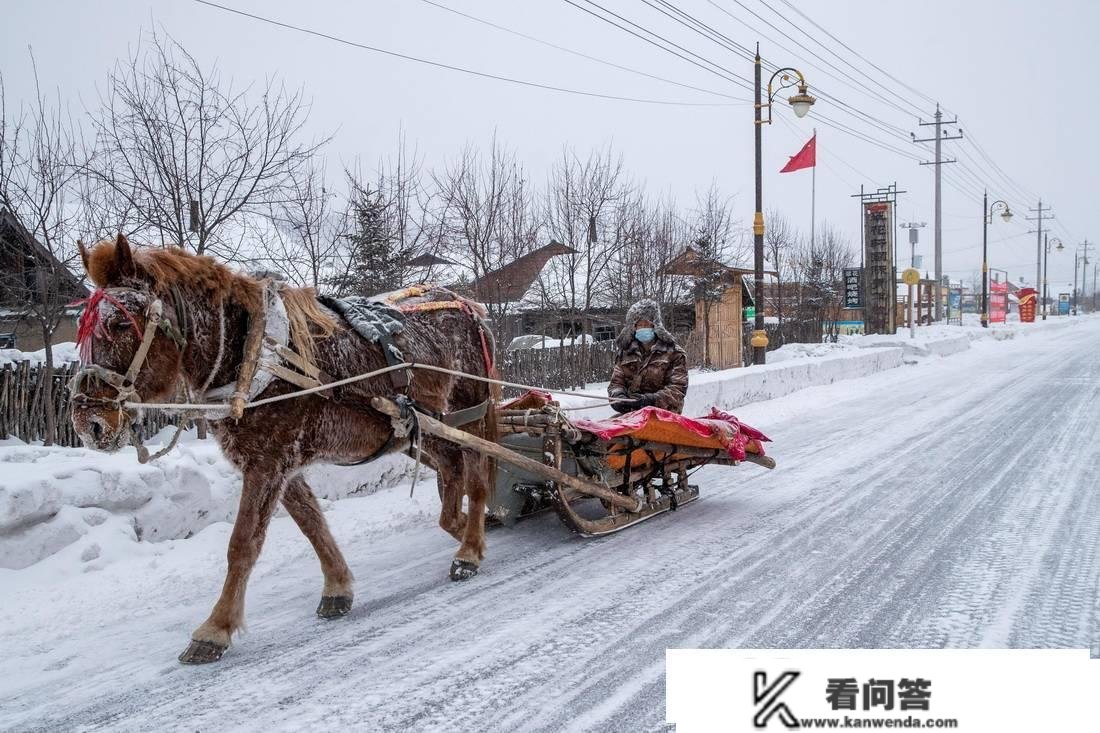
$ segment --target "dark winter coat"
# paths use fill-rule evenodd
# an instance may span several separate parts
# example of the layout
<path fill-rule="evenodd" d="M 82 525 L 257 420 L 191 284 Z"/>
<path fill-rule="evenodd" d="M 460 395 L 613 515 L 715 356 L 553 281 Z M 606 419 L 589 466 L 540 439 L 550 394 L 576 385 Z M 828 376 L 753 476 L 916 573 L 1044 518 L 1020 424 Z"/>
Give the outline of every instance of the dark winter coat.
<path fill-rule="evenodd" d="M 642 300 L 630 307 L 626 317 L 626 324 L 616 340 L 619 348 L 608 390 L 609 397 L 625 397 L 641 400 L 640 404 L 629 406 L 635 409 L 649 405 L 679 413 L 682 409 L 688 385 L 686 355 L 663 325 L 658 305 L 653 300 Z M 634 338 L 634 324 L 642 319 L 653 323 L 657 338 L 647 347 Z"/>

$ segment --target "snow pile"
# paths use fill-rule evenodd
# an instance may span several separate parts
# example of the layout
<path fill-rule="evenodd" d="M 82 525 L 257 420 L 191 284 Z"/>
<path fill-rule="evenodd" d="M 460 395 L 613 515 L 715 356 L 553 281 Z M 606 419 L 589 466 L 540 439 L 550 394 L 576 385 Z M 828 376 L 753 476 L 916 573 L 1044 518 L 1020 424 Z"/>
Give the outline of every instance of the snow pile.
<path fill-rule="evenodd" d="M 783 346 L 767 354 L 767 363 L 779 363 L 799 358 L 827 356 L 838 353 L 850 347 L 846 344 L 840 343 L 791 343 Z"/>
<path fill-rule="evenodd" d="M 789 358 L 749 369 L 734 369 L 711 372 L 691 371 L 684 411 L 686 415 L 704 415 L 714 406 L 727 411 L 752 402 L 775 399 L 809 387 L 831 384 L 835 382 L 867 376 L 903 365 L 903 350 L 899 348 L 861 349 L 836 345 L 820 345 L 834 347 L 818 351 L 813 349 L 812 354 Z M 563 405 L 572 409 L 592 407 L 584 412 L 584 417 L 600 417 L 613 414 L 602 400 L 559 394 L 554 396 Z M 585 392 L 605 395 L 608 382 L 587 385 Z"/>
<path fill-rule="evenodd" d="M 59 552 L 71 557 L 70 567 L 96 568 L 113 559 L 131 553 L 137 540 L 156 541 L 188 537 L 214 522 L 233 522 L 239 500 L 241 477 L 222 455 L 214 439 L 200 441 L 189 435 L 175 451 L 147 465 L 138 464 L 133 447 L 111 455 L 80 448 L 48 447 L 7 442 L 0 450 L 0 568 L 21 569 Z M 307 470 L 307 477 L 319 498 L 330 500 L 372 493 L 406 479 L 412 462 L 401 456 L 388 456 L 366 467 L 317 466 Z M 168 439 L 170 428 L 151 442 Z"/>
<path fill-rule="evenodd" d="M 529 334 L 513 338 L 506 350 L 507 352 L 528 349 L 560 348 L 564 346 L 591 344 L 596 343 L 594 338 L 588 334 L 580 334 L 576 336 L 564 339 L 551 338 L 540 334 Z"/>
<path fill-rule="evenodd" d="M 31 352 L 26 352 L 15 349 L 0 349 L 0 367 L 10 364 L 14 365 L 28 360 L 33 367 L 45 363 L 45 349 Z M 79 354 L 76 344 L 72 342 L 63 342 L 53 345 L 53 360 L 55 365 L 61 365 L 71 362 L 79 362 Z"/>
<path fill-rule="evenodd" d="M 901 349 L 884 348 L 858 351 L 838 350 L 826 355 L 796 358 L 742 370 L 734 370 L 700 375 L 691 382 L 684 410 L 690 414 L 703 414 L 712 405 L 728 410 L 753 402 L 774 399 L 807 388 L 866 376 L 901 366 L 903 354 Z"/>

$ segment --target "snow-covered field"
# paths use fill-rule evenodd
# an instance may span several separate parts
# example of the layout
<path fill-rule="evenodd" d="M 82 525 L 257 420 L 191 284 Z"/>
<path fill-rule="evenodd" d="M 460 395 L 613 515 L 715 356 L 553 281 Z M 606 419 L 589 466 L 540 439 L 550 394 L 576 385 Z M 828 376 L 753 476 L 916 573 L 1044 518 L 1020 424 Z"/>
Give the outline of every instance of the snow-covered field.
<path fill-rule="evenodd" d="M 707 468 L 696 475 L 704 500 L 622 534 L 594 541 L 571 538 L 552 516 L 539 517 L 489 534 L 489 554 L 478 578 L 458 586 L 445 580 L 454 542 L 436 527 L 435 483 L 427 480 L 410 499 L 400 459 L 359 469 L 320 468 L 311 483 L 328 498 L 328 519 L 357 577 L 357 608 L 345 619 L 324 623 L 313 616 L 321 579 L 314 553 L 288 518 L 276 518 L 249 587 L 248 628 L 219 664 L 195 669 L 174 661 L 219 590 L 238 479 L 209 443 L 190 441 L 165 462 L 142 467 L 119 456 L 18 445 L 0 446 L 0 567 L 0 636 L 5 672 L 0 678 L 0 730 L 293 729 L 337 725 L 366 730 L 653 730 L 663 721 L 663 651 L 669 647 L 749 647 L 1100 646 L 1100 429 L 1100 362 L 1096 358 L 1100 318 L 1065 319 L 988 329 L 953 327 L 922 329 L 915 345 L 903 337 L 847 339 L 839 345 L 779 349 L 765 369 L 692 375 L 688 413 L 718 402 L 770 435 L 779 468 Z"/>

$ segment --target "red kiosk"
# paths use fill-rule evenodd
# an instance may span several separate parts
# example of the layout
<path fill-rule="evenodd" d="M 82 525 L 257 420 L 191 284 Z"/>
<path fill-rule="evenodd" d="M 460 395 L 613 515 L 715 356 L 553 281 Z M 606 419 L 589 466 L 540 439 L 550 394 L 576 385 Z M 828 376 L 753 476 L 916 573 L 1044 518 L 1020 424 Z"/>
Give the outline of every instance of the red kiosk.
<path fill-rule="evenodd" d="M 1021 322 L 1035 322 L 1037 302 L 1037 290 L 1034 288 L 1021 288 L 1018 293 L 1020 318 Z"/>

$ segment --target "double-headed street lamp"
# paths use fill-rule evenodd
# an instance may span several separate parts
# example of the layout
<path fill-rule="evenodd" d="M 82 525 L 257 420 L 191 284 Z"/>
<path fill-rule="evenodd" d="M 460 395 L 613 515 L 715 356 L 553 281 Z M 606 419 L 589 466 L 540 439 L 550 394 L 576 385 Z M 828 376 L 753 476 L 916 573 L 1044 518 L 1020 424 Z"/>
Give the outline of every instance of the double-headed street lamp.
<path fill-rule="evenodd" d="M 983 244 L 982 267 L 982 300 L 981 323 L 982 327 L 988 328 L 989 314 L 989 293 L 988 238 L 988 226 L 992 221 L 993 215 L 998 208 L 1002 208 L 1001 218 L 1008 223 L 1013 215 L 1008 204 L 1002 200 L 996 200 L 991 206 L 988 201 L 988 194 L 986 190 L 983 194 Z"/>
<path fill-rule="evenodd" d="M 1049 308 L 1049 301 L 1047 271 L 1047 262 L 1051 247 L 1056 245 L 1056 250 L 1060 252 L 1064 250 L 1063 242 L 1058 237 L 1047 239 L 1048 235 L 1044 234 L 1044 240 L 1043 275 L 1042 290 L 1043 306 L 1042 319 L 1046 321 Z"/>
<path fill-rule="evenodd" d="M 754 329 L 751 340 L 754 364 L 764 364 L 768 340 L 764 325 L 763 277 L 764 265 L 764 219 L 762 211 L 762 125 L 772 123 L 772 105 L 774 94 L 787 88 L 797 86 L 798 92 L 787 99 L 797 117 L 804 117 L 817 99 L 808 94 L 808 87 L 802 73 L 794 68 L 782 68 L 777 70 L 768 81 L 766 102 L 762 103 L 762 67 L 758 43 L 755 58 L 755 94 L 754 117 L 755 147 L 755 211 L 753 228 L 754 238 L 754 295 L 756 302 Z M 762 119 L 762 109 L 767 109 L 767 120 Z M 773 85 L 778 77 L 781 82 L 773 91 Z"/>

